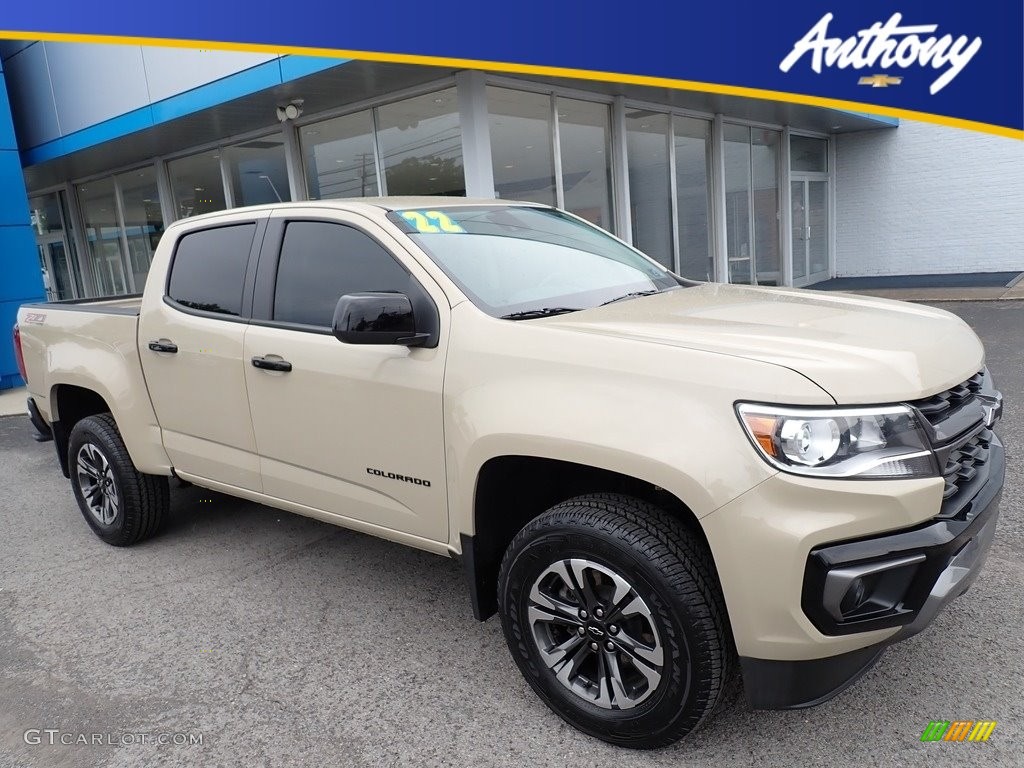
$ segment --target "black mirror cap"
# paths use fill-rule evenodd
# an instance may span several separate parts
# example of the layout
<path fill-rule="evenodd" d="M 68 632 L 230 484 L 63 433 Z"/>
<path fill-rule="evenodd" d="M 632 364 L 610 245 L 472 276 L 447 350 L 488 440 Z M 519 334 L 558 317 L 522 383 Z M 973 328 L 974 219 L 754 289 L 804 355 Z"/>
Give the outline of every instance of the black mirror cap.
<path fill-rule="evenodd" d="M 361 292 L 343 295 L 339 300 L 334 313 L 332 329 L 333 333 L 340 341 L 350 344 L 363 344 L 421 346 L 428 340 L 429 334 L 417 331 L 412 302 L 405 294 L 394 292 Z"/>

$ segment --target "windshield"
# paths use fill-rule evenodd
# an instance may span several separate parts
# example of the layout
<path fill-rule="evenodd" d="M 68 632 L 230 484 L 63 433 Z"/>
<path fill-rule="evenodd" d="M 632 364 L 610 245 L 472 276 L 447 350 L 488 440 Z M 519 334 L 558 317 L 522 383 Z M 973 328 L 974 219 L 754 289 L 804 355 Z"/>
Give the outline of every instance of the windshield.
<path fill-rule="evenodd" d="M 620 298 L 681 287 L 670 273 L 601 230 L 555 209 L 494 205 L 392 211 L 388 217 L 405 231 L 431 257 L 480 309 L 494 316 L 510 319 L 524 319 L 594 307 Z"/>

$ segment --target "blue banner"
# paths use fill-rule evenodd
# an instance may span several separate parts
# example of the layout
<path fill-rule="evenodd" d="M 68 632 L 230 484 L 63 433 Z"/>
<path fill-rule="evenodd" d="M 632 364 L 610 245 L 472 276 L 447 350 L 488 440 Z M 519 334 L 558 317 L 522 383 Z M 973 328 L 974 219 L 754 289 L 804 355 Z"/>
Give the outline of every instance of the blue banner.
<path fill-rule="evenodd" d="M 1024 138 L 1024 2 L 906 2 L 673 3 L 669 4 L 489 2 L 459 0 L 438 4 L 393 0 L 389 4 L 314 0 L 292 5 L 262 0 L 192 4 L 141 4 L 134 0 L 52 0 L 41 6 L 8 3 L 0 13 L 0 26 L 6 37 L 89 40 L 104 36 L 192 41 L 241 47 L 261 44 L 279 52 L 328 53 L 364 58 L 487 67 L 579 77 L 582 70 L 600 73 L 600 79 L 720 91 L 912 117 L 941 116 L 943 122 Z"/>

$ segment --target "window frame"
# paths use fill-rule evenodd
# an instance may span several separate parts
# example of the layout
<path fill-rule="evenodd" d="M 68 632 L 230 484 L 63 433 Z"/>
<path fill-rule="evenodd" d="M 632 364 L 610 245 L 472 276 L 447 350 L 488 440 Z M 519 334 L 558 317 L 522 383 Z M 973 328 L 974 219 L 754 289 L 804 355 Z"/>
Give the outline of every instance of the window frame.
<path fill-rule="evenodd" d="M 190 227 L 176 235 L 164 282 L 162 300 L 164 304 L 180 312 L 194 316 L 229 322 L 248 324 L 252 317 L 253 287 L 255 280 L 256 262 L 266 230 L 268 216 L 264 215 L 229 221 L 211 221 L 208 226 Z M 246 225 L 256 225 L 243 276 L 241 311 L 238 315 L 231 315 L 192 308 L 182 304 L 170 296 L 170 285 L 181 242 L 187 237 L 201 232 Z"/>
<path fill-rule="evenodd" d="M 440 324 L 440 315 L 437 304 L 420 280 L 402 259 L 378 237 L 352 220 L 311 213 L 288 214 L 283 212 L 269 217 L 256 269 L 249 324 L 305 333 L 333 336 L 333 329 L 330 325 L 322 326 L 276 320 L 273 316 L 278 274 L 286 231 L 289 224 L 303 222 L 331 224 L 351 228 L 366 236 L 388 254 L 409 277 L 410 297 L 418 324 L 422 321 L 426 329 L 431 330 L 434 341 L 423 346 L 436 346 Z"/>

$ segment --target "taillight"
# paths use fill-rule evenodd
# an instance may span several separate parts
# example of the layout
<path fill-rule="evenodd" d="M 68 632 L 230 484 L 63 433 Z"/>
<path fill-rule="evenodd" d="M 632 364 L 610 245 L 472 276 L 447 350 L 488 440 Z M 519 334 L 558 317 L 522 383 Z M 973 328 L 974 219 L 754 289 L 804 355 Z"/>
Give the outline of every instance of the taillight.
<path fill-rule="evenodd" d="M 13 344 L 17 367 L 23 381 L 27 384 L 27 376 L 22 347 L 20 329 L 16 323 L 13 329 Z"/>

